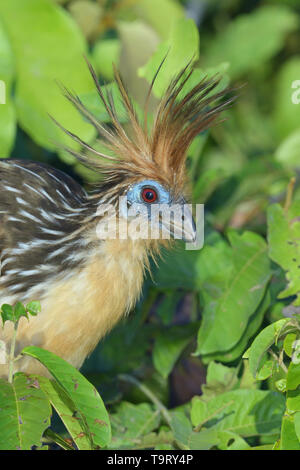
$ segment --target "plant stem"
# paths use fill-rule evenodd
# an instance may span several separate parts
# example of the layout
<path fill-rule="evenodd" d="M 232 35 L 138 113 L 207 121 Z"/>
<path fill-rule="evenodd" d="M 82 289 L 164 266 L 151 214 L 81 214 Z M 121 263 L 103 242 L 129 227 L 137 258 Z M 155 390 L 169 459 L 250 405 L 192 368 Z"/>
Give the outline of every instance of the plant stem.
<path fill-rule="evenodd" d="M 133 384 L 139 388 L 155 405 L 158 410 L 160 411 L 164 418 L 167 424 L 171 427 L 171 417 L 167 409 L 158 399 L 153 393 L 150 389 L 133 377 L 129 375 L 125 374 L 120 374 L 118 377 L 120 380 L 128 382 Z"/>
<path fill-rule="evenodd" d="M 14 328 L 13 333 L 10 350 L 9 359 L 9 363 L 8 382 L 11 383 L 12 383 L 13 379 L 14 359 L 15 352 L 16 338 L 18 325 L 18 321 L 17 320 L 14 324 Z"/>
<path fill-rule="evenodd" d="M 270 349 L 269 348 L 269 352 L 274 359 L 275 359 L 278 364 L 287 375 L 288 370 L 283 361 L 281 360 L 280 359 L 275 352 Z"/>
<path fill-rule="evenodd" d="M 289 182 L 288 185 L 287 190 L 286 197 L 284 205 L 284 212 L 287 213 L 290 207 L 292 200 L 293 192 L 296 180 L 296 178 L 294 177 L 292 177 Z"/>

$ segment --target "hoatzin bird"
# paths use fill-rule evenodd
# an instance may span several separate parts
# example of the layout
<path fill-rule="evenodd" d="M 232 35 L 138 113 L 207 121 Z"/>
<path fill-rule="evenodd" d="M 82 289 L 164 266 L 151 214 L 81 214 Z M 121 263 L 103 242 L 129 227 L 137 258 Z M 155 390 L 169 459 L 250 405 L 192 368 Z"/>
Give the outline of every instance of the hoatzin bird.
<path fill-rule="evenodd" d="M 81 146 L 81 151 L 68 150 L 81 162 L 101 174 L 100 182 L 90 194 L 68 175 L 45 164 L 21 160 L 1 160 L 0 165 L 1 193 L 0 198 L 0 241 L 1 263 L 0 292 L 1 304 L 39 300 L 43 310 L 38 316 L 20 320 L 17 337 L 17 352 L 27 345 L 35 345 L 53 352 L 79 368 L 101 339 L 134 305 L 140 294 L 149 256 L 157 253 L 163 240 L 120 238 L 99 239 L 96 227 L 103 215 L 97 208 L 106 203 L 118 206 L 120 196 L 127 196 L 127 204 L 140 203 L 147 209 L 147 218 L 151 217 L 150 206 L 159 202 L 183 204 L 186 181 L 185 161 L 188 148 L 194 137 L 202 131 L 208 129 L 231 100 L 221 100 L 228 91 L 215 92 L 219 79 L 204 79 L 190 90 L 184 93 L 185 86 L 193 71 L 189 64 L 172 80 L 157 108 L 151 131 L 148 130 L 146 104 L 144 122 L 140 122 L 119 73 L 115 70 L 115 77 L 129 124 L 126 128 L 121 124 L 111 93 L 103 93 L 92 66 L 88 64 L 98 92 L 111 121 L 109 125 L 101 124 L 85 107 L 79 97 L 64 88 L 64 95 L 96 129 L 101 141 L 109 149 L 106 155 L 60 126 Z M 16 370 L 32 373 L 45 373 L 45 369 L 35 359 L 24 358 L 16 362 Z M 192 241 L 195 231 L 191 214 L 186 214 L 184 238 Z M 6 321 L 4 328 L 0 328 L 0 337 L 9 346 L 13 324 Z M 6 375 L 7 365 L 0 365 L 0 375 Z M 126 217 L 119 213 L 118 224 L 126 223 Z M 146 103 L 148 103 L 157 73 L 150 87 Z"/>

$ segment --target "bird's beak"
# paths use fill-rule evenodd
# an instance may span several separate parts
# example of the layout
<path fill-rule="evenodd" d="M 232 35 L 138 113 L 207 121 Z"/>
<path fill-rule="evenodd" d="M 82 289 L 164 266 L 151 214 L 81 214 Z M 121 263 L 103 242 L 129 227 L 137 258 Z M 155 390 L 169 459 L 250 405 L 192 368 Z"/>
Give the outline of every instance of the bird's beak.
<path fill-rule="evenodd" d="M 173 238 L 181 239 L 185 242 L 196 242 L 196 226 L 191 212 L 187 205 L 183 205 L 182 208 L 182 218 L 175 217 L 171 220 L 169 224 L 165 224 L 162 220 L 162 224 L 166 230 L 168 230 Z"/>

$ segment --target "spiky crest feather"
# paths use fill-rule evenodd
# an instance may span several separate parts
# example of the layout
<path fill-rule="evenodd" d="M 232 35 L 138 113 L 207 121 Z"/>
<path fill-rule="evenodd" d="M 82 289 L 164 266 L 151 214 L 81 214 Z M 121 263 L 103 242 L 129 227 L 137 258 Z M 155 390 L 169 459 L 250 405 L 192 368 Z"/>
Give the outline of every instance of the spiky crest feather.
<path fill-rule="evenodd" d="M 142 178 L 155 179 L 177 191 L 181 191 L 185 183 L 185 162 L 188 148 L 196 135 L 212 126 L 221 112 L 232 103 L 234 97 L 221 101 L 231 90 L 227 89 L 218 92 L 214 92 L 220 81 L 220 77 L 205 78 L 184 95 L 183 88 L 193 73 L 193 69 L 190 63 L 172 80 L 158 106 L 151 131 L 147 130 L 148 103 L 156 78 L 164 62 L 165 57 L 157 71 L 150 85 L 144 108 L 144 124 L 140 123 L 129 95 L 118 71 L 114 67 L 114 75 L 129 122 L 130 134 L 123 127 L 116 112 L 114 100 L 112 94 L 107 90 L 105 96 L 92 65 L 86 60 L 89 69 L 100 98 L 111 120 L 110 125 L 100 123 L 92 113 L 87 109 L 78 96 L 63 87 L 63 92 L 65 96 L 77 109 L 96 129 L 102 142 L 114 156 L 100 152 L 55 121 L 58 126 L 89 153 L 77 152 L 69 148 L 64 148 L 86 166 L 102 174 L 104 178 L 104 183 L 119 185 L 121 181 L 126 180 L 134 181 Z"/>

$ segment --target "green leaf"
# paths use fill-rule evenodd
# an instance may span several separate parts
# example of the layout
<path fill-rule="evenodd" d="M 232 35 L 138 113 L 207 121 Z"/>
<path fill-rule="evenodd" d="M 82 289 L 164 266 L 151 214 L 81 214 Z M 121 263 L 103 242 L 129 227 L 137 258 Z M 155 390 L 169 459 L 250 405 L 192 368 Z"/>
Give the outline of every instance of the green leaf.
<path fill-rule="evenodd" d="M 297 338 L 297 334 L 295 333 L 291 333 L 287 335 L 284 340 L 283 347 L 286 354 L 291 358 L 292 356 L 293 355 L 295 342 Z"/>
<path fill-rule="evenodd" d="M 300 384 L 300 363 L 296 364 L 292 362 L 291 362 L 288 369 L 287 378 L 287 389 L 290 390 L 295 390 Z"/>
<path fill-rule="evenodd" d="M 274 111 L 273 116 L 278 139 L 288 138 L 291 133 L 300 129 L 299 116 L 299 103 L 298 105 L 293 102 L 294 93 L 296 101 L 299 99 L 299 87 L 295 88 L 292 88 L 293 83 L 300 78 L 300 60 L 299 56 L 295 56 L 285 61 L 276 75 L 276 81 L 274 91 L 276 98 L 274 101 Z M 286 161 L 288 167 L 289 165 L 289 160 L 291 155 L 291 164 L 295 163 L 294 157 L 295 153 L 295 140 L 297 140 L 296 133 L 284 145 L 281 151 L 284 151 L 284 158 L 285 162 L 281 161 L 284 165 Z M 292 146 L 293 152 L 290 156 L 285 152 L 290 151 Z M 280 157 L 276 151 L 276 158 Z"/>
<path fill-rule="evenodd" d="M 94 39 L 95 34 L 97 34 L 99 26 L 101 22 L 103 14 L 103 10 L 99 3 L 100 2 L 94 2 L 91 0 L 76 0 L 69 3 L 68 8 L 69 11 L 82 31 L 85 37 L 89 39 Z"/>
<path fill-rule="evenodd" d="M 37 314 L 41 312 L 41 305 L 39 301 L 31 301 L 26 305 L 26 309 L 32 316 L 36 316 Z"/>
<path fill-rule="evenodd" d="M 199 36 L 197 28 L 193 20 L 184 18 L 176 21 L 172 29 L 168 40 L 160 44 L 157 50 L 146 65 L 140 68 L 138 72 L 139 76 L 144 77 L 151 83 L 153 78 L 165 56 L 166 58 L 157 77 L 153 87 L 153 91 L 156 97 L 161 97 L 174 76 L 178 74 L 189 61 L 198 59 L 199 50 Z"/>
<path fill-rule="evenodd" d="M 275 159 L 285 167 L 293 169 L 299 167 L 299 158 L 300 136 L 300 129 L 292 133 L 282 142 L 278 148 L 275 153 Z M 293 105 L 296 106 L 298 105 Z"/>
<path fill-rule="evenodd" d="M 268 326 L 262 330 L 254 340 L 250 348 L 249 353 L 249 366 L 252 373 L 255 378 L 258 370 L 261 366 L 261 362 L 264 355 L 271 346 L 271 345 L 275 343 L 276 338 L 279 331 L 284 325 L 288 323 L 289 319 L 282 319 Z"/>
<path fill-rule="evenodd" d="M 178 243 L 177 249 L 172 252 L 165 253 L 163 258 L 158 267 L 153 269 L 154 273 L 153 275 L 155 283 L 159 288 L 166 289 L 173 289 L 177 288 L 189 290 L 198 290 L 199 288 L 204 291 L 211 290 L 218 293 L 219 289 L 214 280 L 217 274 L 221 273 L 221 280 L 226 279 L 232 269 L 231 250 L 227 242 L 216 232 L 213 232 L 206 237 L 204 247 L 198 251 L 196 250 L 186 251 L 183 244 Z"/>
<path fill-rule="evenodd" d="M 94 386 L 87 381 L 75 368 L 62 359 L 50 352 L 34 346 L 28 346 L 22 350 L 22 354 L 36 358 L 46 367 L 73 402 L 82 420 L 86 422 L 92 439 L 95 446 L 103 447 L 109 444 L 111 436 L 110 424 L 107 412 L 100 396 Z"/>
<path fill-rule="evenodd" d="M 238 435 L 237 434 L 225 431 L 226 432 L 219 432 L 218 435 L 220 439 L 220 444 L 219 442 L 218 448 L 221 450 L 249 450 L 250 448 L 249 444 L 242 438 Z"/>
<path fill-rule="evenodd" d="M 156 32 L 144 21 L 138 19 L 135 21 L 118 21 L 116 25 L 119 39 L 120 38 L 122 47 L 121 50 L 120 63 L 119 65 L 121 74 L 126 80 L 126 87 L 131 97 L 141 106 L 143 106 L 145 101 L 145 96 L 147 95 L 149 88 L 147 81 L 138 77 L 137 72 L 138 68 L 146 63 L 155 51 L 159 42 L 159 39 Z M 153 97 L 150 98 L 149 109 L 153 109 L 154 101 Z"/>
<path fill-rule="evenodd" d="M 14 311 L 15 321 L 18 321 L 22 316 L 28 318 L 28 315 L 24 306 L 21 302 L 17 302 L 14 308 Z"/>
<path fill-rule="evenodd" d="M 2 23 L 1 20 L 0 27 L 0 106 L 0 158 L 9 156 L 11 150 L 13 145 L 16 132 L 16 118 L 15 107 L 11 97 L 11 92 L 15 71 L 12 49 Z M 3 100 L 4 97 L 5 103 Z"/>
<path fill-rule="evenodd" d="M 202 391 L 203 393 L 202 397 L 204 400 L 208 400 L 212 397 L 230 390 L 234 388 L 238 381 L 237 375 L 238 373 L 238 369 L 234 367 L 228 367 L 221 364 L 213 361 L 209 363 L 207 371 L 206 382 L 202 387 Z"/>
<path fill-rule="evenodd" d="M 295 306 L 300 305 L 300 279 L 299 275 L 300 271 L 300 250 L 298 242 L 300 235 L 300 223 L 299 219 L 300 207 L 300 202 L 296 200 L 286 212 L 279 204 L 274 204 L 269 207 L 267 215 L 268 229 L 269 253 L 270 258 L 282 267 L 286 273 L 286 277 L 288 282 L 287 288 L 279 294 L 278 298 L 283 298 L 294 295 L 298 295 L 296 299 L 293 303 Z"/>
<path fill-rule="evenodd" d="M 234 78 L 253 70 L 264 64 L 283 47 L 285 37 L 287 33 L 297 28 L 297 18 L 296 13 L 283 6 L 279 6 L 270 5 L 255 9 L 251 13 L 244 15 L 239 15 L 228 23 L 227 27 L 223 28 L 219 34 L 215 37 L 206 51 L 206 59 L 208 64 L 214 65 L 222 61 L 226 61 L 230 63 L 230 75 Z"/>
<path fill-rule="evenodd" d="M 285 406 L 285 399 L 281 394 L 268 391 L 239 389 L 239 390 L 229 391 L 215 397 L 206 402 L 206 408 L 202 408 L 202 414 L 198 412 L 199 406 L 198 402 L 202 397 L 195 397 L 192 401 L 192 408 L 193 424 L 197 426 L 205 423 L 205 428 L 221 431 L 232 432 L 241 436 L 247 437 L 256 435 L 273 434 L 279 432 L 281 421 Z M 196 420 L 197 416 L 201 419 L 198 423 Z"/>
<path fill-rule="evenodd" d="M 141 18 L 153 27 L 153 28 L 163 39 L 167 39 L 170 32 L 175 22 L 184 17 L 184 11 L 181 5 L 171 0 L 140 0 L 135 4 L 133 6 L 133 10 L 135 11 L 139 18 Z"/>
<path fill-rule="evenodd" d="M 42 391 L 32 377 L 19 373 L 14 376 L 13 384 L 11 384 L 0 378 L 0 450 L 29 450 L 34 446 L 40 446 L 43 433 L 50 424 L 51 408 L 48 401 Z"/>
<path fill-rule="evenodd" d="M 93 60 L 96 71 L 104 78 L 109 81 L 113 80 L 114 74 L 113 68 L 113 64 L 118 68 L 119 64 L 121 49 L 121 41 L 117 38 L 112 39 L 102 39 L 95 43 L 92 53 Z"/>
<path fill-rule="evenodd" d="M 295 413 L 293 417 L 294 417 L 294 421 L 295 431 L 296 434 L 299 442 L 300 442 L 300 412 L 296 412 L 298 413 Z"/>
<path fill-rule="evenodd" d="M 37 376 L 36 380 L 44 393 L 58 414 L 79 450 L 93 450 L 92 440 L 88 431 L 86 423 L 78 414 L 74 403 L 70 397 L 58 383 L 41 376 Z"/>
<path fill-rule="evenodd" d="M 183 410 L 177 409 L 172 412 L 172 416 L 171 425 L 174 435 L 175 439 L 187 450 L 207 450 L 219 444 L 220 440 L 218 434 L 215 430 L 205 430 L 198 432 L 193 431 L 192 426 L 188 418 L 185 414 Z"/>
<path fill-rule="evenodd" d="M 219 273 L 220 279 L 220 290 L 213 296 L 205 292 L 205 302 L 203 314 L 203 321 L 198 334 L 198 346 L 195 354 L 205 355 L 229 350 L 235 346 L 241 338 L 246 329 L 249 320 L 261 301 L 271 274 L 265 241 L 257 233 L 245 232 L 241 235 L 232 231 L 229 235 L 232 250 L 233 268 L 225 277 L 223 273 Z M 211 282 L 216 281 L 212 277 Z M 203 284 L 205 288 L 207 282 Z"/>
<path fill-rule="evenodd" d="M 300 443 L 296 433 L 294 422 L 294 417 L 289 415 L 285 415 L 283 418 L 282 423 L 281 435 L 280 444 L 280 450 L 300 450 Z"/>
<path fill-rule="evenodd" d="M 190 324 L 182 328 L 182 326 L 174 326 L 162 331 L 162 333 L 156 336 L 153 352 L 153 362 L 156 369 L 164 378 L 167 378 L 169 374 L 172 370 L 175 363 L 183 350 L 188 344 L 197 331 L 197 326 Z"/>
<path fill-rule="evenodd" d="M 52 115 L 64 126 L 87 141 L 95 135 L 93 128 L 85 122 L 63 95 L 56 82 L 60 82 L 77 93 L 87 92 L 93 89 L 93 84 L 83 57 L 87 50 L 87 45 L 77 25 L 64 10 L 48 0 L 12 0 L 8 2 L 0 2 L 0 15 L 11 43 L 15 55 L 16 69 L 18 70 L 15 95 L 17 113 L 20 126 L 40 145 L 48 149 L 55 149 L 53 142 L 63 143 L 77 148 L 77 145 L 52 122 L 48 114 Z M 74 157 L 69 156 L 68 161 L 74 161 Z M 54 30 L 55 34 L 48 33 Z"/>
<path fill-rule="evenodd" d="M 206 421 L 207 415 L 207 405 L 206 401 L 203 400 L 196 396 L 194 396 L 192 400 L 191 415 L 191 422 L 195 427 L 198 426 L 202 426 L 202 424 Z"/>
<path fill-rule="evenodd" d="M 1 307 L 1 315 L 3 324 L 3 326 L 6 321 L 10 321 L 15 322 L 15 320 L 14 311 L 12 306 L 8 304 L 3 304 Z"/>
<path fill-rule="evenodd" d="M 267 360 L 259 370 L 256 375 L 256 379 L 259 380 L 265 380 L 273 374 L 274 366 L 274 360 Z"/>
<path fill-rule="evenodd" d="M 112 440 L 110 448 L 115 449 L 124 449 L 138 446 L 146 435 L 158 427 L 160 422 L 160 414 L 158 411 L 154 412 L 153 407 L 147 403 L 142 403 L 137 405 L 127 402 L 121 402 L 118 406 L 115 413 L 111 415 L 112 429 Z"/>
<path fill-rule="evenodd" d="M 87 93 L 83 93 L 79 95 L 80 100 L 97 119 L 100 122 L 105 122 L 103 123 L 111 122 L 111 119 L 99 95 L 98 91 L 95 89 Z M 109 93 L 111 94 L 115 104 L 116 115 L 120 116 L 120 122 L 126 122 L 127 118 L 124 106 L 121 100 L 121 95 L 118 87 L 115 81 L 111 83 L 101 87 L 105 97 Z"/>
<path fill-rule="evenodd" d="M 228 351 L 224 352 L 216 353 L 209 355 L 203 356 L 202 359 L 204 363 L 210 362 L 212 360 L 226 362 L 231 362 L 236 359 L 242 356 L 248 343 L 250 338 L 256 333 L 263 321 L 264 315 L 269 306 L 271 302 L 271 297 L 268 288 L 263 299 L 256 310 L 250 318 L 245 331 L 238 343 L 234 347 Z"/>

